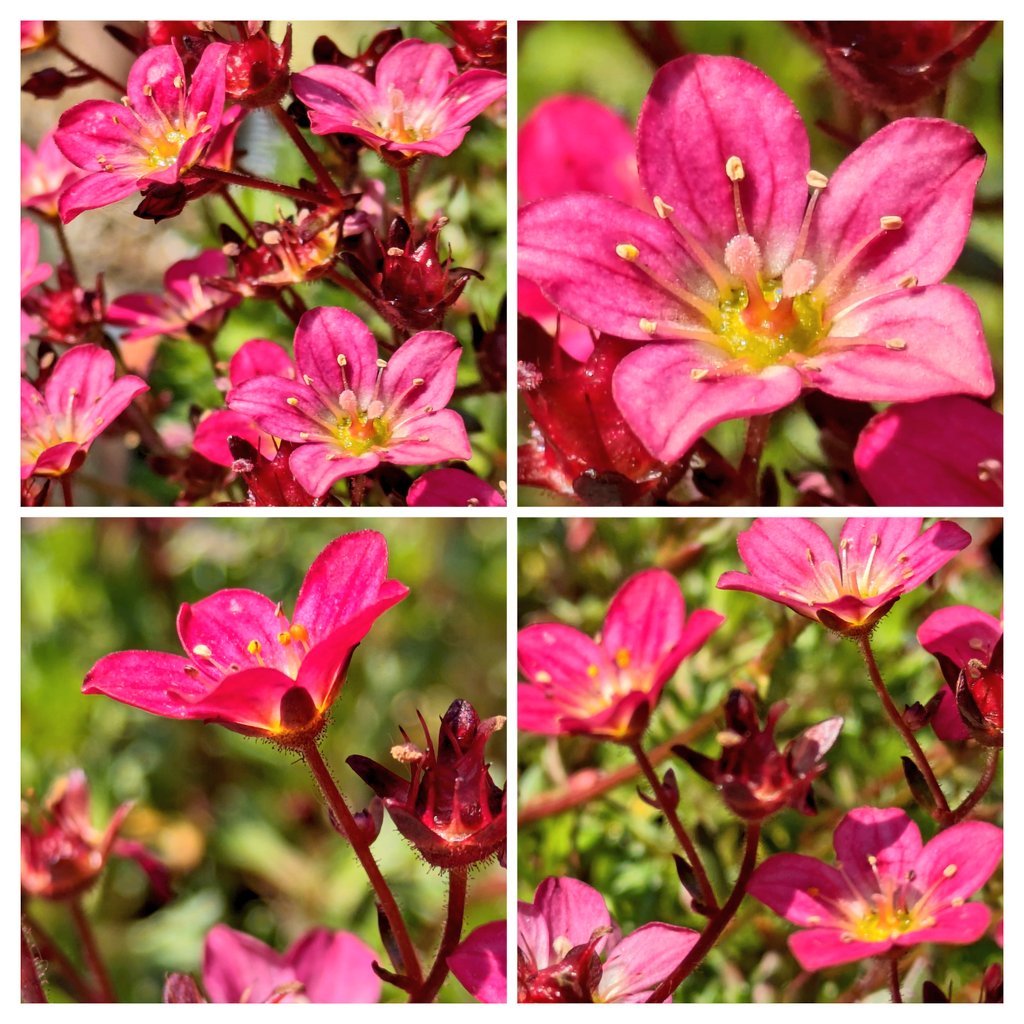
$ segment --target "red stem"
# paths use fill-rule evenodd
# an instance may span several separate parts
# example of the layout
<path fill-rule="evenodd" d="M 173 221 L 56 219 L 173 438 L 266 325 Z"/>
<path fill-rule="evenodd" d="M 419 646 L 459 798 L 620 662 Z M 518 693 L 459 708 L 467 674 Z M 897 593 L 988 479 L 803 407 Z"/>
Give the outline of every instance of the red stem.
<path fill-rule="evenodd" d="M 343 834 L 352 847 L 372 886 L 397 942 L 403 963 L 394 965 L 398 971 L 412 979 L 417 986 L 422 982 L 422 970 L 399 907 L 373 856 L 366 838 L 356 822 L 315 742 L 311 742 L 299 751 L 310 770 L 324 798 Z"/>
<path fill-rule="evenodd" d="M 746 888 L 756 863 L 760 828 L 760 823 L 748 823 L 746 835 L 746 847 L 743 861 L 733 889 L 727 901 L 702 932 L 700 938 L 673 972 L 658 986 L 647 1000 L 648 1003 L 661 1003 L 668 999 L 679 985 L 697 968 L 735 914 L 746 892 Z"/>
<path fill-rule="evenodd" d="M 278 121 L 300 151 L 315 174 L 322 189 L 340 203 L 343 199 L 342 193 L 332 178 L 330 173 L 314 149 L 309 145 L 298 126 L 280 105 L 274 104 L 272 108 Z"/>
<path fill-rule="evenodd" d="M 411 231 L 413 224 L 413 210 L 408 167 L 398 167 L 398 174 L 400 182 L 402 199 L 403 212 L 403 216 Z"/>
<path fill-rule="evenodd" d="M 446 922 L 435 961 L 423 985 L 411 998 L 411 1002 L 423 1003 L 432 1002 L 449 972 L 447 958 L 459 943 L 462 931 L 465 908 L 467 885 L 467 868 L 453 868 L 449 872 L 449 893 Z"/>
<path fill-rule="evenodd" d="M 23 923 L 21 933 L 21 1003 L 46 1003 L 47 999 L 41 983 L 37 969 L 36 961 L 28 942 Z"/>
<path fill-rule="evenodd" d="M 112 984 L 103 960 L 92 928 L 85 913 L 80 897 L 73 897 L 68 902 L 71 915 L 82 942 L 84 957 L 97 984 L 101 1002 L 110 1003 L 118 1002 Z"/>
<path fill-rule="evenodd" d="M 966 818 L 985 795 L 993 782 L 997 772 L 1000 752 L 1000 748 L 991 748 L 988 753 L 985 769 L 975 788 L 951 814 L 950 824 L 958 823 Z"/>
<path fill-rule="evenodd" d="M 233 172 L 205 166 L 195 166 L 189 172 L 204 178 L 226 184 L 231 184 L 268 191 L 319 205 L 324 202 L 325 197 L 321 194 L 239 172 Z"/>
<path fill-rule="evenodd" d="M 72 52 L 58 41 L 53 44 L 55 49 L 83 70 L 88 72 L 115 90 L 119 96 L 126 92 L 126 86 L 111 77 Z"/>
<path fill-rule="evenodd" d="M 376 311 L 376 305 L 372 295 L 360 284 L 343 276 L 337 271 L 330 268 L 324 276 L 338 286 L 350 292 L 373 309 Z"/>
<path fill-rule="evenodd" d="M 30 914 L 25 913 L 23 927 L 29 931 L 42 959 L 58 971 L 60 975 L 59 982 L 66 991 L 80 1002 L 95 1002 L 99 1000 L 76 966 L 60 948 L 39 922 L 33 919 Z"/>
<path fill-rule="evenodd" d="M 72 490 L 71 475 L 65 472 L 60 478 L 61 486 L 65 507 L 73 507 L 74 503 Z"/>
<path fill-rule="evenodd" d="M 898 962 L 896 958 L 889 959 L 889 985 L 892 1003 L 903 1003 L 900 987 L 900 983 Z"/>

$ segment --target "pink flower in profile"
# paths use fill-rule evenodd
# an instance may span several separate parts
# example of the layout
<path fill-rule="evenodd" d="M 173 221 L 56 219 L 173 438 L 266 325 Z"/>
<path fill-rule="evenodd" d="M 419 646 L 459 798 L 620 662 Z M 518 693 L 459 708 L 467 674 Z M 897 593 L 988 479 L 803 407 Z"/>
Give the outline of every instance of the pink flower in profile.
<path fill-rule="evenodd" d="M 387 548 L 383 537 L 374 531 L 360 531 L 334 539 L 313 562 L 301 586 L 291 622 L 273 599 L 246 589 L 222 590 L 192 605 L 182 604 L 177 619 L 177 632 L 187 656 L 141 651 L 120 652 L 103 657 L 88 673 L 82 687 L 84 694 L 100 693 L 131 706 L 169 718 L 215 722 L 240 733 L 267 738 L 282 746 L 300 748 L 314 741 L 326 723 L 325 716 L 340 691 L 352 652 L 381 614 L 405 597 L 409 590 L 400 582 L 387 579 Z"/>
<path fill-rule="evenodd" d="M 883 506 L 1001 506 L 1003 502 L 1003 416 L 987 406 L 962 395 L 929 399 L 919 403 L 893 405 L 870 420 L 861 433 L 854 454 L 854 463 L 862 483 L 876 504 Z"/>
<path fill-rule="evenodd" d="M 807 132 L 793 104 L 758 68 L 732 57 L 684 56 L 659 68 L 643 106 L 638 127 L 638 166 L 655 212 L 645 213 L 608 196 L 580 193 L 534 203 L 520 213 L 519 267 L 562 312 L 599 331 L 647 343 L 625 359 L 612 380 L 615 399 L 629 423 L 653 454 L 667 463 L 681 457 L 709 427 L 728 419 L 769 413 L 792 403 L 804 389 L 816 388 L 837 397 L 873 401 L 916 401 L 947 394 L 989 395 L 994 387 L 991 361 L 974 301 L 958 289 L 939 284 L 960 254 L 970 223 L 975 185 L 984 167 L 984 154 L 970 130 L 940 119 L 902 119 L 883 128 L 846 159 L 830 180 L 810 168 Z"/>
<path fill-rule="evenodd" d="M 36 151 L 22 141 L 21 146 L 21 205 L 35 210 L 47 217 L 54 218 L 58 217 L 58 200 L 63 189 L 82 176 L 82 172 L 69 161 L 58 148 L 54 140 L 56 129 L 51 129 L 41 138 Z"/>
<path fill-rule="evenodd" d="M 228 260 L 220 250 L 207 250 L 194 259 L 180 261 L 170 266 L 164 276 L 165 294 L 135 293 L 123 295 L 107 306 L 107 319 L 111 324 L 130 327 L 121 340 L 132 342 L 163 335 L 184 340 L 208 341 L 219 330 L 229 310 L 240 303 L 241 298 L 210 283 L 211 278 L 224 276 L 228 270 Z"/>
<path fill-rule="evenodd" d="M 935 610 L 920 626 L 917 633 L 918 642 L 938 660 L 947 684 L 941 691 L 930 720 L 937 737 L 947 741 L 963 741 L 973 737 L 985 746 L 1000 747 L 1003 742 L 1003 687 L 1004 681 L 1002 647 L 1003 625 L 999 619 L 970 606 L 958 605 Z"/>
<path fill-rule="evenodd" d="M 308 931 L 281 954 L 254 937 L 219 923 L 206 936 L 203 957 L 203 985 L 211 1003 L 378 1003 L 381 992 L 381 982 L 371 967 L 377 958 L 373 950 L 353 934 L 320 927 Z M 177 997 L 190 978 L 173 974 L 168 980 L 168 1001 L 203 1001 L 192 983 L 192 998 Z"/>
<path fill-rule="evenodd" d="M 111 204 L 154 184 L 172 185 L 203 158 L 223 120 L 225 96 L 224 65 L 228 45 L 218 43 L 207 46 L 189 83 L 179 53 L 170 45 L 151 48 L 137 59 L 128 74 L 127 95 L 121 104 L 105 100 L 88 100 L 63 112 L 54 139 L 65 156 L 77 166 L 92 172 L 66 188 L 59 198 L 60 219 L 66 224 L 82 212 Z"/>
<path fill-rule="evenodd" d="M 487 922 L 473 930 L 447 958 L 451 972 L 464 988 L 480 1002 L 492 1004 L 505 1004 L 507 999 L 507 968 L 506 959 L 507 937 L 506 920 Z"/>
<path fill-rule="evenodd" d="M 132 807 L 130 802 L 119 805 L 103 832 L 93 828 L 90 816 L 90 792 L 84 772 L 77 769 L 53 782 L 38 815 L 29 814 L 21 823 L 21 886 L 25 893 L 50 900 L 62 900 L 80 895 L 96 881 L 110 856 L 134 859 L 147 874 L 158 896 L 164 901 L 171 896 L 166 867 L 137 842 L 118 838 L 118 833 Z"/>
<path fill-rule="evenodd" d="M 334 307 L 314 309 L 304 314 L 295 332 L 294 351 L 301 380 L 290 382 L 278 376 L 265 376 L 245 381 L 228 395 L 229 408 L 251 417 L 265 432 L 300 445 L 291 455 L 288 463 L 297 480 L 311 495 L 322 496 L 341 478 L 369 471 L 384 461 L 401 465 L 422 465 L 449 459 L 469 459 L 472 454 L 464 423 L 456 411 L 443 408 L 453 395 L 461 346 L 451 334 L 437 331 L 420 332 L 402 344 L 389 361 L 378 358 L 377 343 L 367 326 L 352 312 Z"/>
<path fill-rule="evenodd" d="M 656 987 L 681 962 L 700 937 L 696 931 L 657 922 L 647 924 L 623 938 L 613 923 L 602 895 L 592 887 L 575 879 L 550 877 L 539 885 L 533 903 L 518 902 L 518 1001 L 522 1003 L 548 1003 L 553 1002 L 644 1003 Z"/>
<path fill-rule="evenodd" d="M 965 901 L 985 885 L 1002 858 L 1003 830 L 988 823 L 969 821 L 950 827 L 923 845 L 918 827 L 901 809 L 863 807 L 850 811 L 837 826 L 833 839 L 837 862 L 835 868 L 805 855 L 783 853 L 770 857 L 756 869 L 746 891 L 774 911 L 804 929 L 789 937 L 789 947 L 804 970 L 812 971 L 886 953 L 923 942 L 966 944 L 979 940 L 988 928 L 991 914 L 987 906 Z"/>
<path fill-rule="evenodd" d="M 21 476 L 23 480 L 32 475 L 58 477 L 78 468 L 96 437 L 112 424 L 138 394 L 148 390 L 148 385 L 139 377 L 128 374 L 115 380 L 115 363 L 110 353 L 93 345 L 82 345 L 61 356 L 40 393 L 29 381 L 21 380 Z"/>
<path fill-rule="evenodd" d="M 506 501 L 502 493 L 470 472 L 451 468 L 444 468 L 429 471 L 414 481 L 407 495 L 407 506 L 412 507 L 506 507 Z"/>
<path fill-rule="evenodd" d="M 414 158 L 420 154 L 449 155 L 459 146 L 469 129 L 469 123 L 488 106 L 505 95 L 507 83 L 504 74 L 478 67 L 460 74 L 447 47 L 414 39 L 405 39 L 392 48 L 378 62 L 373 83 L 354 71 L 333 65 L 316 65 L 292 77 L 292 90 L 308 108 L 312 130 L 316 135 L 338 132 L 353 135 L 380 153 L 402 158 Z"/>
<path fill-rule="evenodd" d="M 752 527 L 739 535 L 737 548 L 750 573 L 731 571 L 720 576 L 717 587 L 754 593 L 783 604 L 833 630 L 852 636 L 868 633 L 902 595 L 920 585 L 970 543 L 970 534 L 952 522 L 940 521 L 921 533 L 922 518 L 850 518 L 840 531 L 839 554 L 821 526 L 809 520 L 794 518 L 758 519 Z"/>
<path fill-rule="evenodd" d="M 519 684 L 519 728 L 548 735 L 583 734 L 629 742 L 643 732 L 665 685 L 684 659 L 698 650 L 725 618 L 714 611 L 698 610 L 686 621 L 685 602 L 676 581 L 667 571 L 652 569 L 633 575 L 613 596 L 600 637 L 596 640 L 571 627 L 555 623 L 531 625 L 519 632 L 518 659 L 526 681 Z"/>

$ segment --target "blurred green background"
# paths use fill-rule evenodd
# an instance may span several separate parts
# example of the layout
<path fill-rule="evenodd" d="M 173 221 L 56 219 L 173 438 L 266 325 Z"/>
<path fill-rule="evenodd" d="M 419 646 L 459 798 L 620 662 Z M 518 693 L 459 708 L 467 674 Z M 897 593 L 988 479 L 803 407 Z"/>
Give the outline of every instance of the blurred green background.
<path fill-rule="evenodd" d="M 821 57 L 783 21 L 691 21 L 668 23 L 565 22 L 551 21 L 520 28 L 518 110 L 520 124 L 544 98 L 561 93 L 587 94 L 616 109 L 633 125 L 656 69 L 622 27 L 627 23 L 644 34 L 657 25 L 672 34 L 683 52 L 736 55 L 759 66 L 788 94 L 800 112 L 809 132 L 813 168 L 830 175 L 850 149 L 824 127 L 848 126 L 855 111 L 832 80 Z M 1003 209 L 1002 26 L 998 23 L 975 56 L 955 71 L 946 96 L 944 116 L 971 128 L 988 154 L 988 164 L 979 185 L 969 240 L 948 281 L 966 290 L 979 306 L 998 382 L 993 407 L 1002 412 L 1003 318 Z M 823 462 L 818 430 L 799 402 L 773 415 L 774 424 L 765 453 L 765 463 L 790 469 Z M 706 435 L 721 452 L 735 460 L 743 448 L 745 421 L 735 420 L 720 424 Z M 855 131 L 864 139 L 885 122 L 868 116 Z M 534 504 L 561 503 L 550 494 L 530 489 L 528 501 Z M 789 482 L 780 478 L 783 504 L 797 504 L 797 495 Z"/>
<path fill-rule="evenodd" d="M 828 769 L 814 787 L 820 815 L 808 818 L 788 809 L 766 820 L 760 858 L 776 852 L 800 852 L 832 861 L 831 831 L 845 811 L 861 805 L 905 807 L 919 823 L 925 841 L 936 833 L 935 825 L 911 803 L 900 765 L 904 742 L 885 717 L 856 646 L 775 603 L 747 593 L 715 589 L 722 572 L 743 568 L 734 540 L 749 519 L 521 519 L 519 531 L 519 625 L 558 620 L 593 635 L 599 632 L 611 597 L 631 574 L 654 565 L 668 570 L 678 578 L 688 609 L 712 608 L 727 618 L 696 655 L 687 659 L 665 689 L 643 744 L 646 750 L 673 739 L 717 757 L 716 733 L 725 723 L 718 709 L 735 683 L 754 683 L 766 706 L 782 699 L 790 704 L 776 731 L 781 746 L 805 727 L 838 714 L 845 719 L 839 740 L 827 757 Z M 623 747 L 580 737 L 554 739 L 519 733 L 519 898 L 532 901 L 537 884 L 550 875 L 571 875 L 598 888 L 624 935 L 653 920 L 700 929 L 704 919 L 687 911 L 672 860 L 675 840 L 659 813 L 638 799 L 636 777 L 586 804 L 556 815 L 535 816 L 538 797 L 563 788 L 574 772 L 614 770 L 633 763 Z M 702 967 L 680 986 L 675 999 L 685 1002 L 833 1002 L 853 988 L 858 997 L 888 1002 L 885 976 L 871 978 L 869 962 L 803 974 L 784 942 L 795 928 L 749 897 Z M 938 574 L 932 585 L 920 587 L 900 599 L 872 636 L 876 657 L 897 706 L 928 700 L 944 684 L 935 659 L 916 643 L 915 631 L 928 614 L 940 607 L 966 603 L 999 617 L 1002 609 L 1001 522 L 980 519 L 960 521 L 976 541 Z M 698 842 L 717 893 L 728 892 L 742 856 L 744 824 L 725 810 L 713 787 L 671 754 L 658 769 L 674 768 L 681 790 L 680 817 Z M 905 1000 L 920 1001 L 923 980 L 953 986 L 954 1001 L 977 1001 L 976 985 L 988 964 L 1001 958 L 1001 949 L 988 937 L 968 947 L 930 945 L 913 947 L 903 963 Z M 942 745 L 928 727 L 919 736 L 954 806 L 973 788 L 984 766 L 984 751 L 972 746 Z M 976 816 L 1001 824 L 1002 786 L 997 779 Z M 982 892 L 996 922 L 1002 918 L 999 875 Z M 841 520 L 818 520 L 836 537 Z"/>
<path fill-rule="evenodd" d="M 138 648 L 181 653 L 174 626 L 178 607 L 226 587 L 246 587 L 280 600 L 289 611 L 311 561 L 336 535 L 372 526 L 387 537 L 391 576 L 410 586 L 410 596 L 379 619 L 355 655 L 321 748 L 351 806 L 364 808 L 372 794 L 343 761 L 357 752 L 387 764 L 401 724 L 418 741 L 417 708 L 435 733 L 439 718 L 456 696 L 471 700 L 482 717 L 505 713 L 505 523 L 495 519 L 408 519 L 389 521 L 218 518 L 199 520 L 27 520 L 23 522 L 22 653 L 22 792 L 42 795 L 56 776 L 76 766 L 85 769 L 93 791 L 93 822 L 102 829 L 119 802 L 138 801 L 121 834 L 145 843 L 172 867 L 176 897 L 162 909 L 154 905 L 143 873 L 131 862 L 113 859 L 86 903 L 122 1001 L 159 1001 L 167 971 L 198 971 L 206 930 L 222 921 L 281 950 L 317 923 L 354 932 L 380 952 L 371 890 L 353 854 L 330 827 L 306 769 L 293 755 L 219 727 L 159 718 L 100 696 L 82 696 L 80 684 L 94 661 L 113 651 Z M 414 940 L 429 964 L 440 936 L 446 885 L 441 873 L 423 864 L 386 817 L 373 850 L 406 915 Z M 472 875 L 466 929 L 505 916 L 505 870 L 493 863 Z M 76 949 L 65 908 L 33 899 L 29 909 L 67 949 Z M 505 780 L 505 733 L 498 733 L 487 749 L 497 784 Z M 441 991 L 441 1000 L 471 1001 L 451 978 Z M 386 999 L 398 991 L 384 985 Z"/>

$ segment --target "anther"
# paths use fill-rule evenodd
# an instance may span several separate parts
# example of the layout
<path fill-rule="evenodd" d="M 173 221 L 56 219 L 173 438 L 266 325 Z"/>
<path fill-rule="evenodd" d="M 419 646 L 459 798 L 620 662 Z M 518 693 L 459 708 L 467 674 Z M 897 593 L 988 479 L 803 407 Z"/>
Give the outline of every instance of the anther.
<path fill-rule="evenodd" d="M 413 378 L 412 385 L 417 387 L 422 386 L 425 384 L 424 378 Z"/>
<path fill-rule="evenodd" d="M 806 551 L 806 557 L 808 562 L 812 567 L 815 563 L 815 559 L 812 551 L 809 547 Z"/>
<path fill-rule="evenodd" d="M 812 169 L 807 174 L 805 179 L 808 186 L 814 189 L 823 189 L 827 187 L 829 181 L 828 177 L 821 173 Z"/>
<path fill-rule="evenodd" d="M 709 375 L 710 371 L 708 368 L 693 368 L 690 372 L 691 379 L 695 381 L 700 381 Z"/>
<path fill-rule="evenodd" d="M 536 672 L 534 677 L 536 681 L 542 684 L 549 684 L 552 680 L 552 676 L 546 670 L 540 670 Z"/>
<path fill-rule="evenodd" d="M 298 398 L 294 396 L 289 396 L 286 400 L 286 404 L 287 404 L 293 407 L 298 406 L 299 402 Z"/>
<path fill-rule="evenodd" d="M 816 915 L 809 915 L 806 920 L 809 925 L 815 925 L 820 924 L 821 920 L 820 916 Z"/>
<path fill-rule="evenodd" d="M 958 907 L 963 905 L 965 901 L 963 897 L 954 897 L 950 902 L 953 907 Z"/>
<path fill-rule="evenodd" d="M 278 634 L 278 641 L 283 647 L 288 645 L 293 641 L 290 632 L 283 631 Z"/>
<path fill-rule="evenodd" d="M 379 358 L 376 361 L 376 366 L 381 369 L 386 368 L 387 364 L 386 360 Z"/>
<path fill-rule="evenodd" d="M 406 255 L 404 249 L 397 247 L 390 247 L 386 253 L 389 256 L 394 257 Z"/>
<path fill-rule="evenodd" d="M 289 632 L 293 638 L 303 643 L 308 643 L 309 638 L 307 629 L 301 624 L 297 623 L 291 625 Z"/>
<path fill-rule="evenodd" d="M 899 351 L 905 350 L 907 347 L 907 342 L 901 338 L 892 338 L 885 341 L 885 347 L 890 350 Z"/>
<path fill-rule="evenodd" d="M 271 230 L 264 233 L 261 240 L 263 244 L 272 245 L 278 245 L 281 241 L 281 235 L 279 231 L 275 230 Z"/>
<path fill-rule="evenodd" d="M 212 657 L 212 651 L 206 644 L 197 644 L 192 649 L 192 653 L 198 657 L 207 658 Z"/>
<path fill-rule="evenodd" d="M 633 262 L 639 257 L 639 250 L 632 244 L 625 243 L 616 245 L 615 250 L 617 256 L 628 262 Z"/>
<path fill-rule="evenodd" d="M 143 94 L 147 97 L 153 97 L 153 90 L 151 85 L 148 84 L 143 87 Z"/>
<path fill-rule="evenodd" d="M 587 667 L 586 672 L 587 676 L 591 678 L 596 678 L 599 674 L 599 668 L 595 665 L 592 664 Z"/>
<path fill-rule="evenodd" d="M 944 868 L 943 873 L 944 878 L 952 878 L 957 872 L 957 866 L 954 864 L 950 864 Z"/>
<path fill-rule="evenodd" d="M 308 374 L 303 374 L 303 381 L 306 385 L 311 387 L 313 384 L 313 380 Z"/>
<path fill-rule="evenodd" d="M 918 283 L 918 279 L 916 275 L 909 275 L 898 282 L 898 288 L 911 288 L 916 287 Z"/>
<path fill-rule="evenodd" d="M 968 646 L 974 650 L 983 651 L 988 647 L 985 641 L 979 638 L 971 638 L 968 642 Z"/>
<path fill-rule="evenodd" d="M 337 363 L 341 367 L 345 367 L 347 364 L 347 357 L 343 354 L 339 354 L 336 358 Z"/>
<path fill-rule="evenodd" d="M 259 655 L 261 651 L 261 644 L 259 640 L 253 639 L 247 644 L 247 651 L 252 655 Z"/>
<path fill-rule="evenodd" d="M 299 434 L 300 440 L 308 440 L 311 435 L 307 432 L 300 432 Z"/>
<path fill-rule="evenodd" d="M 742 160 L 737 156 L 733 155 L 728 158 L 725 166 L 727 175 L 732 182 L 737 182 L 745 179 L 745 169 Z"/>
<path fill-rule="evenodd" d="M 655 196 L 653 199 L 653 204 L 657 214 L 662 219 L 666 219 L 674 211 L 674 207 L 663 201 L 660 196 Z"/>
<path fill-rule="evenodd" d="M 183 86 L 183 80 L 180 75 L 176 75 L 173 80 L 173 86 L 178 89 L 181 89 Z"/>
<path fill-rule="evenodd" d="M 879 223 L 882 230 L 891 231 L 900 229 L 903 225 L 902 217 L 891 215 L 881 217 Z"/>
<path fill-rule="evenodd" d="M 616 652 L 614 659 L 618 667 L 622 669 L 628 668 L 631 662 L 631 656 L 630 651 L 626 648 L 622 648 Z"/>
<path fill-rule="evenodd" d="M 639 329 L 645 333 L 652 335 L 656 333 L 658 326 L 657 322 L 642 317 L 639 321 Z"/>

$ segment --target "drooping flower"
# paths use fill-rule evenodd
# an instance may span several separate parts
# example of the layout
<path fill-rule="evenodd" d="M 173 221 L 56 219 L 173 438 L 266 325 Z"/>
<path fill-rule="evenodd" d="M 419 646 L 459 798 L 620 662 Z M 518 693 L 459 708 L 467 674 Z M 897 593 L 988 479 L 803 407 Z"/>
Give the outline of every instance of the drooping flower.
<path fill-rule="evenodd" d="M 36 210 L 45 216 L 55 219 L 58 215 L 58 199 L 63 189 L 82 176 L 82 171 L 69 162 L 54 142 L 55 128 L 44 134 L 35 151 L 25 143 L 21 142 L 21 204 Z"/>
<path fill-rule="evenodd" d="M 506 959 L 507 937 L 506 921 L 501 920 L 486 923 L 473 930 L 447 958 L 451 972 L 464 988 L 481 1003 L 504 1004 L 507 998 L 507 968 Z"/>
<path fill-rule="evenodd" d="M 371 967 L 377 957 L 374 951 L 354 934 L 322 928 L 309 930 L 281 954 L 256 938 L 219 923 L 206 935 L 203 958 L 203 985 L 211 1003 L 376 1003 L 380 1000 L 381 982 Z M 185 975 L 171 975 L 165 990 L 165 1002 L 205 1002 L 191 978 Z"/>
<path fill-rule="evenodd" d="M 628 742 L 643 733 L 665 685 L 685 658 L 699 649 L 725 617 L 709 610 L 699 610 L 686 619 L 684 598 L 670 573 L 655 569 L 632 575 L 613 597 L 598 641 L 569 626 L 553 623 L 531 625 L 519 632 L 518 657 L 526 681 L 519 684 L 519 728 L 548 735 L 582 734 Z"/>
<path fill-rule="evenodd" d="M 506 76 L 494 71 L 476 67 L 459 75 L 451 54 L 444 46 L 407 38 L 388 50 L 376 66 L 374 83 L 354 71 L 331 65 L 315 65 L 292 77 L 292 91 L 308 107 L 312 132 L 323 135 L 338 132 L 353 135 L 382 154 L 411 159 L 421 154 L 448 155 L 456 149 L 469 130 L 469 122 L 506 93 Z"/>
<path fill-rule="evenodd" d="M 392 748 L 392 756 L 399 762 L 410 766 L 411 777 L 407 780 L 367 757 L 352 754 L 346 762 L 381 799 L 396 828 L 410 841 L 429 864 L 446 869 L 463 868 L 503 854 L 506 842 L 506 793 L 493 782 L 483 755 L 487 739 L 505 724 L 502 716 L 481 720 L 470 702 L 460 699 L 453 701 L 441 720 L 436 748 L 421 716 L 426 749 L 417 748 L 403 731 L 405 743 Z"/>
<path fill-rule="evenodd" d="M 171 898 L 167 868 L 139 843 L 119 838 L 118 833 L 132 807 L 130 802 L 119 805 L 103 832 L 93 828 L 90 816 L 90 795 L 85 773 L 77 769 L 54 781 L 38 813 L 24 811 L 21 827 L 21 887 L 27 894 L 50 900 L 63 900 L 80 895 L 96 881 L 110 856 L 134 859 L 147 874 L 157 895 L 163 900 Z"/>
<path fill-rule="evenodd" d="M 1003 416 L 987 406 L 964 396 L 947 396 L 918 403 L 893 405 L 867 423 L 855 448 L 854 462 L 861 481 L 876 504 L 887 506 L 1001 506 L 1003 502 Z"/>
<path fill-rule="evenodd" d="M 947 394 L 989 395 L 995 387 L 977 307 L 962 291 L 939 283 L 958 257 L 969 227 L 974 189 L 984 165 L 984 153 L 969 130 L 939 119 L 907 119 L 885 126 L 848 157 L 830 180 L 810 168 L 807 133 L 792 103 L 758 68 L 731 57 L 684 56 L 663 66 L 656 75 L 638 122 L 638 164 L 655 216 L 595 194 L 577 194 L 532 204 L 520 214 L 519 268 L 562 311 L 599 331 L 646 343 L 622 362 L 613 381 L 614 397 L 630 425 L 653 454 L 667 462 L 680 458 L 708 428 L 726 419 L 770 413 L 792 403 L 804 389 L 818 389 L 837 397 L 875 401 L 916 401 Z"/>
<path fill-rule="evenodd" d="M 940 521 L 921 533 L 922 518 L 850 518 L 842 525 L 838 556 L 830 538 L 818 523 L 798 518 L 759 519 L 738 537 L 739 552 L 750 573 L 726 572 L 717 582 L 720 589 L 744 590 L 771 599 L 838 632 L 853 636 L 869 632 L 901 596 L 924 582 L 971 542 L 970 534 L 952 522 Z"/>
<path fill-rule="evenodd" d="M 1003 742 L 1003 660 L 1002 653 L 1003 625 L 998 619 L 973 607 L 958 605 L 940 609 L 932 613 L 918 629 L 917 637 L 922 646 L 937 658 L 946 681 L 930 719 L 931 725 L 941 740 L 961 741 L 973 737 L 985 746 L 1000 747 Z"/>
<path fill-rule="evenodd" d="M 643 1003 L 663 979 L 681 962 L 700 937 L 696 931 L 657 922 L 647 924 L 621 939 L 600 892 L 576 879 L 550 877 L 539 885 L 533 903 L 518 902 L 518 1002 L 526 1003 L 576 1002 Z"/>
<path fill-rule="evenodd" d="M 40 392 L 26 380 L 21 380 L 21 476 L 23 480 L 33 475 L 56 477 L 75 471 L 84 459 L 92 443 L 127 407 L 138 394 L 148 390 L 148 385 L 138 377 L 128 374 L 115 380 L 115 363 L 109 352 L 92 345 L 82 345 L 62 355 Z"/>
<path fill-rule="evenodd" d="M 241 297 L 227 292 L 211 283 L 210 279 L 227 274 L 228 261 L 220 250 L 206 250 L 196 258 L 180 261 L 170 266 L 164 276 L 164 294 L 134 293 L 122 295 L 107 306 L 107 318 L 110 323 L 130 327 L 121 340 L 129 342 L 160 336 L 208 343 L 220 328 L 229 310 L 239 304 Z"/>
<path fill-rule="evenodd" d="M 988 906 L 966 900 L 986 884 L 1002 858 L 1002 830 L 988 823 L 969 821 L 950 827 L 923 845 L 918 827 L 901 809 L 862 807 L 847 813 L 834 833 L 835 868 L 806 855 L 783 853 L 770 857 L 756 869 L 746 891 L 774 911 L 804 929 L 789 937 L 789 947 L 804 970 L 812 971 L 886 953 L 923 942 L 969 944 L 984 936 L 991 916 Z"/>
<path fill-rule="evenodd" d="M 60 118 L 54 141 L 74 165 L 92 172 L 65 189 L 59 200 L 60 217 L 65 224 L 83 212 L 116 202 L 152 184 L 173 184 L 200 161 L 216 136 L 224 114 L 224 63 L 228 46 L 218 43 L 207 46 L 188 84 L 179 52 L 171 45 L 153 47 L 137 59 L 128 74 L 127 95 L 121 104 L 105 100 L 88 100 L 69 109 Z"/>
<path fill-rule="evenodd" d="M 370 530 L 337 537 L 317 556 L 302 583 L 291 622 L 280 605 L 262 594 L 242 589 L 222 590 L 192 605 L 182 604 L 177 619 L 177 633 L 188 656 L 142 651 L 119 652 L 102 658 L 88 673 L 82 687 L 85 694 L 101 693 L 131 706 L 169 718 L 213 722 L 246 735 L 266 737 L 281 746 L 300 748 L 314 741 L 326 723 L 326 715 L 340 691 L 353 650 L 381 614 L 404 598 L 409 590 L 397 581 L 387 579 L 387 549 L 383 536 Z"/>
<path fill-rule="evenodd" d="M 843 719 L 836 716 L 806 729 L 779 751 L 774 734 L 775 726 L 787 708 L 786 702 L 777 702 L 770 707 L 762 730 L 754 699 L 741 689 L 732 689 L 725 705 L 726 728 L 717 735 L 723 751 L 715 760 L 682 744 L 671 749 L 702 776 L 717 787 L 728 807 L 744 820 L 759 821 L 789 805 L 807 816 L 817 812 L 811 783 L 827 768 L 822 759 L 838 738 Z"/>
<path fill-rule="evenodd" d="M 461 348 L 453 336 L 443 332 L 420 332 L 401 345 L 388 362 L 378 358 L 377 344 L 371 332 L 355 314 L 340 308 L 318 308 L 305 313 L 296 329 L 294 349 L 301 380 L 291 382 L 272 375 L 246 381 L 228 395 L 229 408 L 252 417 L 266 432 L 299 445 L 288 460 L 297 480 L 313 495 L 322 496 L 341 478 L 369 471 L 382 462 L 416 466 L 449 459 L 470 459 L 472 452 L 463 421 L 456 411 L 443 408 L 453 394 Z"/>
<path fill-rule="evenodd" d="M 407 495 L 407 506 L 412 507 L 506 507 L 506 501 L 502 493 L 470 472 L 451 468 L 444 468 L 428 471 L 412 483 Z"/>

